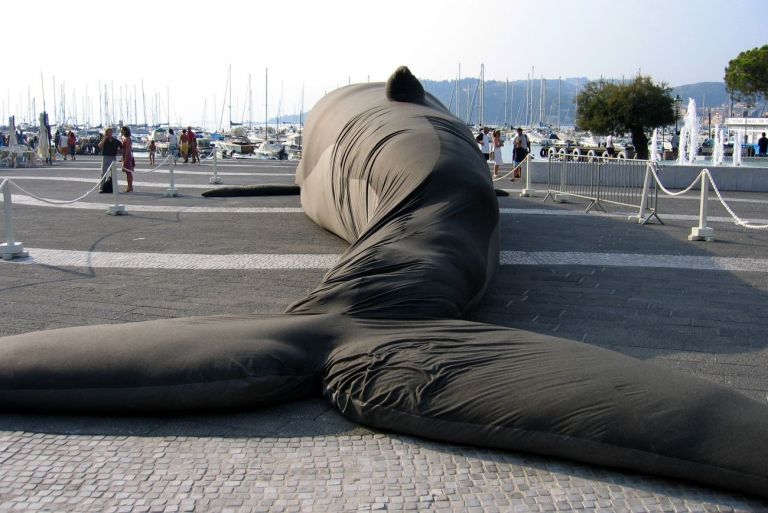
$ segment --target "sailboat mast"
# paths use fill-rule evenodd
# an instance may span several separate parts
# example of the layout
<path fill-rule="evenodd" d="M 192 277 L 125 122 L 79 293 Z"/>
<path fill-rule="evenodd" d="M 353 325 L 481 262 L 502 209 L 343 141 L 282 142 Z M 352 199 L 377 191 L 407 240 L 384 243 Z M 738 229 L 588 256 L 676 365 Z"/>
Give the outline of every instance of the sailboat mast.
<path fill-rule="evenodd" d="M 251 75 L 249 72 L 248 79 L 248 95 L 249 95 L 248 99 L 249 111 L 249 129 L 253 129 L 252 122 L 252 117 L 253 119 L 252 110 L 252 94 L 251 79 Z"/>
<path fill-rule="evenodd" d="M 561 125 L 561 77 L 558 77 L 558 90 L 557 113 L 557 121 L 558 131 L 560 131 Z"/>
<path fill-rule="evenodd" d="M 107 86 L 108 85 L 104 84 L 104 97 L 103 95 L 104 103 L 104 109 L 105 125 L 104 125 L 106 128 L 106 125 L 110 124 L 109 110 L 108 95 Z"/>
<path fill-rule="evenodd" d="M 503 126 L 507 126 L 508 116 L 508 89 L 509 85 L 508 76 L 505 81 L 505 88 L 504 109 L 504 113 Z"/>
<path fill-rule="evenodd" d="M 456 108 L 456 117 L 461 119 L 460 99 L 461 99 L 461 62 L 458 65 L 457 85 L 456 96 L 456 101 L 457 103 Z"/>
<path fill-rule="evenodd" d="M 137 98 L 137 87 L 134 83 L 134 112 L 133 110 L 134 118 L 134 124 L 138 126 L 138 119 Z"/>
<path fill-rule="evenodd" d="M 470 123 L 470 119 L 472 110 L 471 102 L 472 104 L 471 97 L 471 90 L 470 92 L 471 87 L 470 86 L 468 82 L 467 92 L 466 111 L 466 121 L 465 121 L 467 125 Z"/>
<path fill-rule="evenodd" d="M 61 103 L 61 124 L 66 124 L 66 104 L 65 85 L 63 82 L 61 85 L 60 95 Z"/>
<path fill-rule="evenodd" d="M 45 89 L 43 75 L 41 71 L 41 89 L 42 93 L 43 109 L 44 113 L 46 110 L 45 93 Z"/>
<path fill-rule="evenodd" d="M 303 118 L 304 98 L 304 82 L 302 82 L 301 102 L 300 109 L 299 119 L 300 131 L 302 131 L 303 125 Z"/>
<path fill-rule="evenodd" d="M 146 103 L 145 90 L 144 88 L 143 77 L 141 81 L 142 95 L 143 113 L 144 121 L 144 125 L 148 127 L 147 112 Z"/>
<path fill-rule="evenodd" d="M 265 68 L 265 109 L 264 134 L 264 138 L 265 146 L 268 141 L 268 68 Z"/>
<path fill-rule="evenodd" d="M 231 76 L 231 63 L 228 69 L 227 79 L 227 83 L 225 85 L 225 89 L 221 112 L 220 117 L 219 130 L 221 131 L 223 127 L 223 117 L 226 104 L 227 96 L 227 91 L 229 87 L 229 84 Z M 214 100 L 214 109 L 216 108 L 215 103 L 215 97 Z M 215 122 L 215 116 L 214 119 Z"/>
<path fill-rule="evenodd" d="M 228 76 L 229 88 L 229 127 L 231 131 L 232 123 L 232 90 L 231 69 L 231 65 L 230 63 Z"/>
<path fill-rule="evenodd" d="M 545 81 L 543 77 L 540 80 L 539 111 L 539 125 L 542 125 L 544 123 L 544 119 L 545 85 Z"/>
<path fill-rule="evenodd" d="M 511 116 L 514 104 L 514 83 L 511 91 L 510 104 L 510 127 L 514 126 L 515 123 L 513 121 Z"/>
<path fill-rule="evenodd" d="M 479 123 L 481 127 L 484 126 L 484 64 L 481 63 L 480 78 L 481 82 L 480 83 L 480 108 Z"/>
<path fill-rule="evenodd" d="M 100 125 L 104 126 L 104 121 L 102 105 L 102 89 L 100 79 L 98 83 L 99 95 L 99 114 Z"/>
<path fill-rule="evenodd" d="M 113 119 L 116 115 L 115 102 L 114 83 L 112 81 L 110 85 L 111 87 L 111 116 Z M 110 119 L 110 124 L 116 120 L 112 119 Z"/>
<path fill-rule="evenodd" d="M 52 77 L 53 85 L 53 93 L 54 107 L 53 112 L 57 119 L 57 125 L 58 123 L 58 115 L 57 104 L 56 87 L 55 76 Z M 9 101 L 9 111 L 10 109 L 10 99 Z"/>
<path fill-rule="evenodd" d="M 279 99 L 278 104 L 278 109 L 276 123 L 276 140 L 279 141 L 279 137 L 280 121 L 282 112 L 283 90 L 283 83 L 281 80 L 281 86 Z"/>

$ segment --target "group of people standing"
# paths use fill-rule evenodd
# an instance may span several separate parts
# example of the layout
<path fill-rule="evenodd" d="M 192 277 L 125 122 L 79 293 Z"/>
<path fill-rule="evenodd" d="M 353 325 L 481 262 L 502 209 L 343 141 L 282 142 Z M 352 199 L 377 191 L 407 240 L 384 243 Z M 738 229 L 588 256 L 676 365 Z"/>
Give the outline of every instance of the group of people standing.
<path fill-rule="evenodd" d="M 67 160 L 67 156 L 71 156 L 71 160 L 76 160 L 76 153 L 78 140 L 74 132 L 70 130 L 69 132 L 62 132 L 60 133 L 56 142 L 60 153 L 64 156 L 64 160 Z"/>
<path fill-rule="evenodd" d="M 131 132 L 129 127 L 125 126 L 121 128 L 121 141 L 114 137 L 112 127 L 107 127 L 103 137 L 99 143 L 98 146 L 102 154 L 102 165 L 101 174 L 102 182 L 99 192 L 104 193 L 111 192 L 112 183 L 110 178 L 104 178 L 110 167 L 117 159 L 118 152 L 121 152 L 122 158 L 122 171 L 126 173 L 127 186 L 124 192 L 128 193 L 133 192 L 133 174 L 135 167 L 135 160 L 132 150 Z"/>
<path fill-rule="evenodd" d="M 493 177 L 497 178 L 499 175 L 500 168 L 503 163 L 502 148 L 504 145 L 504 141 L 501 136 L 501 129 L 496 129 L 489 135 L 490 130 L 489 127 L 483 127 L 476 140 L 481 148 L 481 152 L 487 161 L 494 161 Z M 516 128 L 516 135 L 512 141 L 513 149 L 513 156 L 514 172 L 512 182 L 521 177 L 520 166 L 530 152 L 530 142 L 527 136 L 523 132 L 522 127 Z"/>
<path fill-rule="evenodd" d="M 175 159 L 179 156 L 184 159 L 183 163 L 189 163 L 189 158 L 192 157 L 192 163 L 200 163 L 199 152 L 198 150 L 197 137 L 190 126 L 182 130 L 181 136 L 177 136 L 172 128 L 169 129 L 168 136 L 169 150 Z M 154 160 L 154 155 L 151 154 L 151 159 Z"/>

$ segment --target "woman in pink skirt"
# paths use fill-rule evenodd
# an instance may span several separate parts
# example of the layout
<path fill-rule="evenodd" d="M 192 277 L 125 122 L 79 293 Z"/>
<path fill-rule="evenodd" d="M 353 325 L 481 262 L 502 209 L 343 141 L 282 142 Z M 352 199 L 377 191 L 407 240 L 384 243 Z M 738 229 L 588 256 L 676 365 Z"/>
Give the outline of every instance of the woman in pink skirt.
<path fill-rule="evenodd" d="M 133 192 L 133 173 L 135 166 L 135 160 L 133 156 L 132 149 L 131 133 L 129 127 L 125 126 L 121 128 L 122 140 L 122 150 L 123 154 L 122 169 L 126 174 L 127 183 L 127 187 L 124 192 L 128 193 Z"/>

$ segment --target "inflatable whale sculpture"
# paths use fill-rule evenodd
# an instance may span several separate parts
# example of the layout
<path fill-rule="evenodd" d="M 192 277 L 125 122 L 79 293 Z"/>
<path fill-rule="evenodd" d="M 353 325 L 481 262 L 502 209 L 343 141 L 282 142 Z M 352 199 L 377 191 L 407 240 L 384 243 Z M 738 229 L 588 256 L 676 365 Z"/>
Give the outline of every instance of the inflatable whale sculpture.
<path fill-rule="evenodd" d="M 468 129 L 425 90 L 406 68 L 399 68 L 387 83 L 352 85 L 330 93 L 315 106 L 306 125 L 304 154 L 296 176 L 304 210 L 315 222 L 348 241 L 351 245 L 314 291 L 279 315 L 228 315 L 70 328 L 0 338 L 0 408 L 11 410 L 130 413 L 255 407 L 324 395 L 346 417 L 372 427 L 446 441 L 541 454 L 720 486 L 767 497 L 768 489 L 768 407 L 727 388 L 590 345 L 529 332 L 462 320 L 483 296 L 498 264 L 498 207 L 488 169 Z"/>

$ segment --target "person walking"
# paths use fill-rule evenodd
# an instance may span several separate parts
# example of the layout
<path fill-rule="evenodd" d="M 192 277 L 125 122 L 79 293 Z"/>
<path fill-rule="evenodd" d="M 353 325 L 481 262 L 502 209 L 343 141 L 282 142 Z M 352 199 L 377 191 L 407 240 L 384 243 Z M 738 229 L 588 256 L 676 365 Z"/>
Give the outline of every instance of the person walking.
<path fill-rule="evenodd" d="M 609 158 L 613 158 L 615 153 L 615 146 L 614 139 L 612 134 L 608 134 L 607 138 L 606 139 L 606 151 L 608 155 Z"/>
<path fill-rule="evenodd" d="M 489 134 L 489 127 L 482 127 L 482 138 L 478 141 L 481 146 L 481 152 L 485 158 L 487 162 L 490 158 L 491 145 L 492 143 L 491 137 Z"/>
<path fill-rule="evenodd" d="M 133 172 L 135 168 L 135 160 L 132 151 L 132 147 L 131 132 L 129 126 L 123 126 L 121 132 L 123 137 L 122 140 L 122 169 L 126 174 L 127 186 L 124 192 L 129 193 L 133 192 Z"/>
<path fill-rule="evenodd" d="M 111 165 L 116 161 L 118 150 L 122 148 L 122 144 L 120 141 L 113 137 L 113 131 L 111 127 L 107 127 L 105 131 L 104 136 L 98 144 L 99 149 L 102 154 L 102 158 L 101 179 L 107 173 Z M 112 186 L 111 177 L 103 181 L 98 192 L 103 193 L 107 193 L 112 192 Z"/>
<path fill-rule="evenodd" d="M 768 138 L 766 138 L 766 133 L 762 131 L 762 136 L 758 141 L 759 156 L 764 157 L 768 156 Z"/>
<path fill-rule="evenodd" d="M 189 149 L 188 151 L 192 158 L 192 163 L 200 163 L 196 134 L 193 131 L 191 127 L 187 127 L 187 132 Z"/>
<path fill-rule="evenodd" d="M 184 160 L 184 163 L 188 163 L 189 149 L 189 137 L 186 129 L 182 129 L 182 133 L 180 137 L 181 154 Z"/>
<path fill-rule="evenodd" d="M 150 166 L 155 166 L 156 144 L 153 138 L 149 142 L 148 149 Z"/>
<path fill-rule="evenodd" d="M 493 154 L 494 166 L 493 177 L 497 178 L 499 175 L 500 168 L 503 163 L 502 152 L 503 141 L 501 139 L 501 131 L 497 128 L 493 133 Z"/>
<path fill-rule="evenodd" d="M 68 150 L 68 137 L 66 132 L 62 131 L 58 137 L 56 143 L 58 150 L 63 156 L 65 161 L 67 160 Z"/>
<path fill-rule="evenodd" d="M 67 139 L 67 145 L 69 150 L 69 154 L 72 160 L 75 160 L 77 139 L 73 131 L 69 131 Z M 65 158 L 66 160 L 66 155 Z"/>

